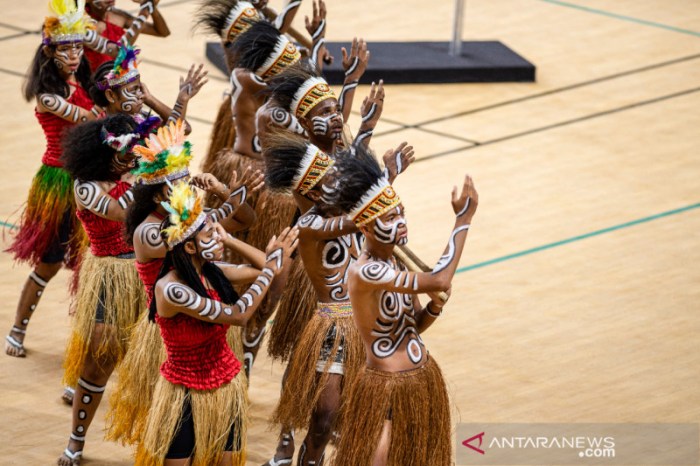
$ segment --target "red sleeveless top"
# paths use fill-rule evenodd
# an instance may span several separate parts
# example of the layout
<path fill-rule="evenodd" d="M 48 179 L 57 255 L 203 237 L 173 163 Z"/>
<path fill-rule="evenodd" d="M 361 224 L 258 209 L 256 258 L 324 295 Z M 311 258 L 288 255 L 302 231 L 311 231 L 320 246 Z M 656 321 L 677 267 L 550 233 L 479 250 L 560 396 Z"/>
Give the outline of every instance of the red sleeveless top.
<path fill-rule="evenodd" d="M 99 257 L 114 256 L 133 252 L 133 248 L 127 244 L 125 240 L 124 223 L 107 219 L 99 216 L 88 209 L 76 210 L 76 212 L 90 241 L 90 249 L 92 254 Z M 128 182 L 118 181 L 114 187 L 109 191 L 108 195 L 114 199 L 110 202 L 116 202 L 119 197 L 131 187 Z"/>
<path fill-rule="evenodd" d="M 90 69 L 92 73 L 103 63 L 114 59 L 111 56 L 97 52 L 85 46 L 84 53 L 89 63 Z M 118 42 L 124 34 L 124 29 L 106 20 L 104 20 L 106 27 L 104 31 L 99 35 L 113 42 Z M 86 11 L 90 17 L 98 21 L 102 21 L 91 13 L 89 5 L 86 5 Z"/>
<path fill-rule="evenodd" d="M 240 372 L 241 364 L 233 353 L 226 340 L 226 335 L 229 325 L 210 323 L 197 319 L 182 312 L 171 318 L 165 318 L 156 314 L 156 321 L 159 325 L 161 334 L 167 350 L 167 358 L 160 368 L 161 375 L 167 380 L 174 384 L 182 385 L 190 389 L 203 390 L 215 389 L 232 380 Z M 214 300 L 221 301 L 215 290 L 207 290 Z"/>
<path fill-rule="evenodd" d="M 155 284 L 162 265 L 165 259 L 160 258 L 158 259 L 154 259 L 148 262 L 135 261 L 135 266 L 139 276 L 145 288 L 147 295 L 147 303 L 149 307 L 153 296 L 153 288 Z"/>
<path fill-rule="evenodd" d="M 69 121 L 49 112 L 40 113 L 35 108 L 35 115 L 39 122 L 44 132 L 47 143 L 46 150 L 42 158 L 42 164 L 54 167 L 63 167 L 59 159 L 62 153 L 61 140 L 64 132 L 68 127 L 72 127 L 75 123 Z M 76 89 L 67 100 L 68 103 L 78 106 L 86 110 L 90 110 L 94 105 L 87 92 L 78 84 L 67 83 Z"/>

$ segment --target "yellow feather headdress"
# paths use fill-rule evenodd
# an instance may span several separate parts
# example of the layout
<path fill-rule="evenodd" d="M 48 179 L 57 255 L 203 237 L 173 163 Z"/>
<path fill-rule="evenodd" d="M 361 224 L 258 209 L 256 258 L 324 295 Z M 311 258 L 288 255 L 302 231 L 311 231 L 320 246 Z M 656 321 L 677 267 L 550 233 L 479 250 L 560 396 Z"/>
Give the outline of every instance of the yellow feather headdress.
<path fill-rule="evenodd" d="M 189 164 L 192 158 L 191 149 L 191 143 L 185 139 L 185 131 L 182 119 L 178 120 L 158 129 L 157 134 L 151 134 L 145 141 L 145 145 L 134 146 L 133 153 L 140 157 L 139 166 L 134 172 L 140 182 L 144 184 L 158 184 L 176 180 L 189 175 Z"/>
<path fill-rule="evenodd" d="M 45 18 L 42 34 L 44 44 L 62 44 L 76 42 L 82 42 L 88 29 L 94 29 L 94 23 L 91 19 L 85 12 L 85 0 L 50 0 L 49 5 L 50 15 Z"/>
<path fill-rule="evenodd" d="M 162 233 L 165 237 L 167 245 L 171 249 L 194 235 L 205 222 L 207 217 L 203 210 L 202 200 L 188 183 L 184 182 L 180 182 L 172 186 L 168 202 L 161 202 L 161 204 L 168 212 L 171 225 L 163 230 Z"/>

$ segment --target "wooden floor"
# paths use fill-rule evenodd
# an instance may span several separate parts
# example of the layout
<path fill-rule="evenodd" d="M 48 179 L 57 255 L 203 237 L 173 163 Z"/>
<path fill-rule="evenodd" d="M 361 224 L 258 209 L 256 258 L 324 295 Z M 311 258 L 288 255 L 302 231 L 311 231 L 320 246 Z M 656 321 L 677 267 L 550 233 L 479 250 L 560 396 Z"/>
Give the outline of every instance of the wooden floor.
<path fill-rule="evenodd" d="M 486 0 L 466 2 L 465 39 L 499 39 L 537 65 L 537 83 L 389 86 L 382 123 L 371 143 L 379 153 L 405 140 L 417 147 L 418 162 L 395 183 L 408 209 L 410 247 L 431 264 L 439 257 L 452 225 L 448 193 L 467 171 L 474 176 L 481 200 L 447 311 L 423 338 L 444 371 L 459 422 L 700 422 L 700 89 L 700 6 L 686 0 Z M 59 402 L 62 353 L 68 332 L 66 273 L 62 272 L 48 288 L 28 331 L 28 359 L 0 358 L 0 464 L 50 465 L 65 447 L 70 427 L 70 410 Z M 0 90 L 4 104 L 0 116 L 3 173 L 0 177 L 0 219 L 14 223 L 45 145 L 31 106 L 20 99 L 19 86 L 40 37 L 35 32 L 44 17 L 45 0 L 29 0 L 4 8 L 0 26 Z M 328 1 L 328 40 L 348 40 L 357 35 L 372 40 L 448 40 L 453 4 L 449 0 Z M 168 103 L 174 100 L 179 75 L 190 63 L 204 61 L 204 37 L 190 32 L 194 1 L 162 0 L 160 5 L 173 33 L 167 40 L 142 37 L 142 75 L 152 92 Z M 249 465 L 261 465 L 273 452 L 277 436 L 265 424 L 277 398 L 282 368 L 262 356 L 255 366 L 250 388 L 254 417 L 249 440 Z M 227 79 L 212 69 L 212 80 L 188 107 L 194 150 L 202 156 Z M 0 255 L 0 331 L 10 330 L 19 291 L 30 269 Z M 130 465 L 130 450 L 101 440 L 103 419 L 99 413 L 88 436 L 84 465 Z M 299 26 L 312 3 L 305 0 Z M 349 124 L 356 130 L 359 119 L 356 114 Z M 361 86 L 356 103 L 368 91 Z M 122 0 L 118 4 L 130 9 L 133 4 Z M 6 229 L 5 247 L 12 230 Z"/>

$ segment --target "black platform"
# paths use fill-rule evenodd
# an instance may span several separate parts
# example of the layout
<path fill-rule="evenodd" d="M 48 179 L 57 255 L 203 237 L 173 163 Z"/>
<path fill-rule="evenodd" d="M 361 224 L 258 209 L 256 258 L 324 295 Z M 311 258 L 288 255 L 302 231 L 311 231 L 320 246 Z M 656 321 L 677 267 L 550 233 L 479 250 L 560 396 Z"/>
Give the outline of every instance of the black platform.
<path fill-rule="evenodd" d="M 461 58 L 448 55 L 448 42 L 372 42 L 368 44 L 371 56 L 368 68 L 362 79 L 363 84 L 382 79 L 388 84 L 427 83 L 492 82 L 535 82 L 535 66 L 499 41 L 464 41 Z M 323 74 L 330 84 L 342 84 L 344 76 L 341 64 L 342 57 L 341 47 L 351 48 L 349 43 L 328 43 L 327 47 L 335 58 L 333 65 L 324 67 Z M 206 47 L 207 58 L 226 74 L 226 68 L 220 43 L 209 42 Z"/>

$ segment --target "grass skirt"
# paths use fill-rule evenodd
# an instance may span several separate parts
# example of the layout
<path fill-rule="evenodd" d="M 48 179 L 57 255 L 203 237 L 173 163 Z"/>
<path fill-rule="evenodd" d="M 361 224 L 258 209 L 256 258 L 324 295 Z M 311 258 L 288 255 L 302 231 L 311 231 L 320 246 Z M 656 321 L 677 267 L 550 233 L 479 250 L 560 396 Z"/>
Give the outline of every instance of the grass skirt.
<path fill-rule="evenodd" d="M 67 267 L 73 269 L 77 268 L 87 245 L 87 238 L 80 222 L 75 213 L 76 208 L 73 192 L 73 181 L 69 174 L 62 168 L 42 165 L 33 179 L 25 206 L 20 219 L 19 228 L 12 243 L 7 250 L 13 254 L 16 261 L 29 263 L 33 268 L 40 263 L 49 249 L 57 243 L 60 228 L 66 214 L 70 223 L 70 230 L 67 243 L 63 244 L 65 251 L 64 262 Z"/>
<path fill-rule="evenodd" d="M 452 464 L 451 451 L 452 436 L 448 393 L 439 366 L 430 358 L 425 365 L 420 368 L 408 371 L 393 373 L 364 368 L 350 388 L 347 410 L 348 415 L 341 429 L 334 466 L 368 466 L 372 464 L 372 460 L 385 421 L 391 412 L 391 438 L 387 466 L 448 466 Z"/>
<path fill-rule="evenodd" d="M 350 386 L 365 362 L 365 350 L 352 315 L 334 316 L 316 312 L 305 328 L 290 360 L 286 378 L 278 405 L 272 417 L 273 422 L 291 429 L 305 429 L 310 425 L 311 417 L 321 394 L 327 382 L 331 365 L 335 361 L 339 346 L 342 342 L 345 355 L 341 400 L 341 408 L 336 418 L 334 429 L 338 429 L 344 420 L 344 408 L 348 392 L 345 388 Z M 334 324 L 335 326 L 335 338 L 323 372 L 319 374 L 316 370 L 327 335 Z"/>
<path fill-rule="evenodd" d="M 285 362 L 289 359 L 306 326 L 313 315 L 316 307 L 317 299 L 316 293 L 305 269 L 301 258 L 298 254 L 293 263 L 287 285 L 281 298 L 274 321 L 269 334 L 268 347 L 268 353 L 272 358 Z"/>
<path fill-rule="evenodd" d="M 188 389 L 181 385 L 175 385 L 160 376 L 156 385 L 153 399 L 146 422 L 143 441 L 137 449 L 135 464 L 139 466 L 162 466 L 177 429 L 185 397 L 189 396 L 190 400 L 195 431 L 195 448 L 191 466 L 209 466 L 218 465 L 223 453 L 231 425 L 236 421 L 240 427 L 241 450 L 233 453 L 231 466 L 245 466 L 245 446 L 247 419 L 247 392 L 245 379 L 237 376 L 232 381 L 216 389 L 203 391 Z"/>
<path fill-rule="evenodd" d="M 107 414 L 107 422 L 106 439 L 124 444 L 135 445 L 142 441 L 149 409 L 152 403 L 155 387 L 160 378 L 160 368 L 167 356 L 158 325 L 150 321 L 146 311 L 140 318 L 132 334 L 128 351 L 118 370 L 118 383 L 117 388 L 110 397 L 110 404 Z M 227 335 L 227 341 L 238 359 L 243 361 L 243 348 L 240 327 L 230 326 Z M 242 371 L 236 376 L 245 379 L 245 373 Z"/>
<path fill-rule="evenodd" d="M 82 371 L 88 351 L 95 351 L 93 357 L 98 360 L 107 356 L 118 363 L 123 359 L 128 346 L 131 330 L 141 314 L 146 312 L 146 293 L 134 265 L 134 259 L 126 259 L 111 257 L 98 257 L 87 253 L 80 270 L 80 284 L 74 304 L 75 311 L 72 332 L 66 351 L 64 363 L 64 384 L 74 387 Z M 98 302 L 104 307 L 104 318 L 105 330 L 100 341 L 92 342 Z M 112 344 L 112 336 L 117 344 Z"/>
<path fill-rule="evenodd" d="M 202 172 L 213 174 L 212 167 L 216 165 L 220 152 L 224 150 L 231 150 L 234 144 L 236 133 L 232 112 L 231 103 L 231 96 L 227 94 L 219 109 L 212 131 L 210 145 L 205 159 L 202 165 Z"/>

